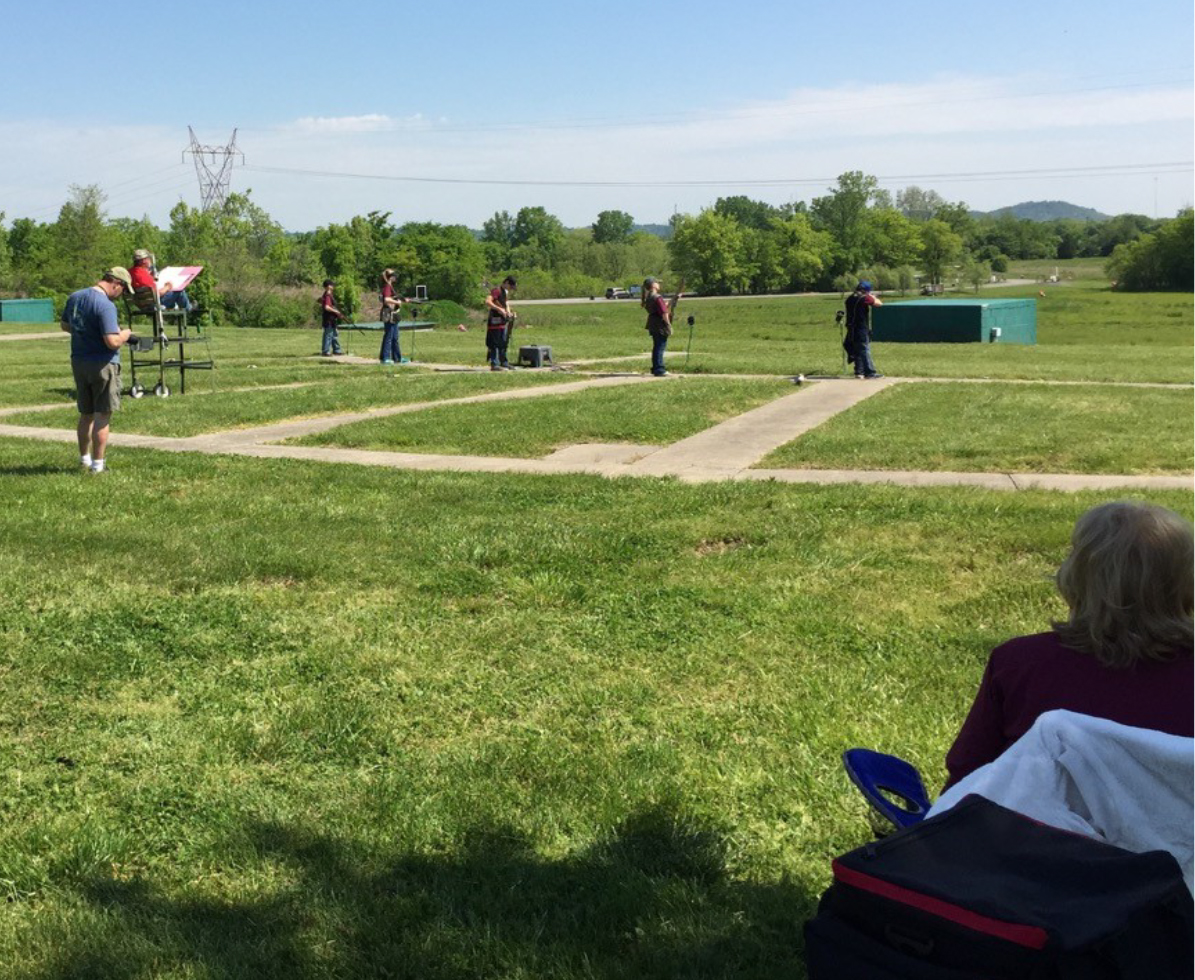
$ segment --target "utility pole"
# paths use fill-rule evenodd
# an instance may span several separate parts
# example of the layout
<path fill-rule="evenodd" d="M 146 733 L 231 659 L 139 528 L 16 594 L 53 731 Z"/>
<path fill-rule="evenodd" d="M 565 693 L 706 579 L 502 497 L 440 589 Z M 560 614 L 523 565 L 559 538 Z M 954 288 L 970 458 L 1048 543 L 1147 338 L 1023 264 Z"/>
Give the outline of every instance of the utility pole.
<path fill-rule="evenodd" d="M 192 155 L 200 188 L 201 210 L 205 212 L 224 205 L 229 191 L 233 163 L 238 155 L 243 165 L 245 156 L 236 146 L 236 128 L 226 146 L 200 145 L 192 127 L 188 126 L 191 141 L 190 146 L 183 151 L 183 161 L 188 153 Z"/>

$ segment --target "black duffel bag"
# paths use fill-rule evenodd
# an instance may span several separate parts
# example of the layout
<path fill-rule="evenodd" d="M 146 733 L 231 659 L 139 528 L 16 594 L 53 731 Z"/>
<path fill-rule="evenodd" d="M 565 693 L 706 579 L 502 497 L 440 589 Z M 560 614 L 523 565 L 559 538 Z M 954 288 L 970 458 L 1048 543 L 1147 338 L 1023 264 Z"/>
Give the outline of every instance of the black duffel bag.
<path fill-rule="evenodd" d="M 978 796 L 969 796 L 948 812 L 847 853 L 833 862 L 834 881 L 820 902 L 818 914 L 804 925 L 809 980 L 974 980 L 1190 980 L 1193 974 L 1193 903 L 1175 858 L 1164 850 L 1135 854 L 1106 843 L 1041 824 Z"/>

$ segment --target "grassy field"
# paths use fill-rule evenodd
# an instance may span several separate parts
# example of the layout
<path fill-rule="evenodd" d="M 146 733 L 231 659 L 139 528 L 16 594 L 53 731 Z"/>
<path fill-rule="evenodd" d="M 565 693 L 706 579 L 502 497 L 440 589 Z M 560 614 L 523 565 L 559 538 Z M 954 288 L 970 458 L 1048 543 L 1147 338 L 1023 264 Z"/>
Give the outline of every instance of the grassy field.
<path fill-rule="evenodd" d="M 1097 502 L 1130 494 L 733 483 L 436 473 L 114 448 L 111 473 L 84 477 L 70 446 L 0 436 L 0 880 L 8 903 L 0 925 L 0 973 L 16 980 L 277 980 L 802 977 L 800 927 L 828 882 L 830 858 L 870 837 L 863 803 L 840 770 L 840 751 L 858 744 L 901 753 L 922 768 L 932 788 L 993 644 L 1044 627 L 1064 610 L 1050 583 L 1077 516 Z M 854 451 L 900 466 L 1190 470 L 1191 390 L 924 383 L 887 390 L 783 450 L 808 466 Z M 125 403 L 114 429 L 177 435 L 301 416 L 570 380 L 570 374 L 433 374 L 319 362 L 317 331 L 213 330 L 217 371 L 197 376 L 188 397 Z M 875 355 L 887 374 L 1191 382 L 1190 296 L 1123 296 L 1079 279 L 1051 289 L 1039 307 L 1039 346 L 883 345 Z M 429 451 L 547 452 L 562 441 L 666 441 L 792 389 L 772 380 L 698 377 L 504 405 L 447 407 L 328 434 L 391 448 L 414 433 Z M 702 374 L 832 373 L 839 367 L 833 299 L 694 301 L 697 330 L 690 366 Z M 642 354 L 647 346 L 637 306 L 528 306 L 516 343 L 551 343 L 558 360 Z M 0 342 L 0 406 L 60 405 L 22 420 L 69 427 L 74 419 L 66 344 Z M 484 338 L 450 329 L 417 338 L 419 359 L 479 366 Z M 1192 494 L 1175 490 L 1145 497 L 1192 516 Z M 348 347 L 372 355 L 374 336 Z"/>
<path fill-rule="evenodd" d="M 450 454 L 540 457 L 566 446 L 584 443 L 620 443 L 667 445 L 793 391 L 791 383 L 775 380 L 730 380 L 719 378 L 692 378 L 663 383 L 599 389 L 520 402 L 446 406 L 433 411 L 356 423 L 296 441 L 303 444 Z"/>
<path fill-rule="evenodd" d="M 893 387 L 841 414 L 758 462 L 760 468 L 804 467 L 854 469 L 1077 473 L 1192 473 L 1193 466 L 1192 393 L 1188 390 L 1106 388 L 1094 385 L 1068 386 L 934 383 Z"/>
<path fill-rule="evenodd" d="M 2 321 L 0 325 L 0 336 L 15 334 L 22 334 L 45 333 L 54 335 L 62 332 L 57 323 L 30 323 L 15 321 Z"/>
<path fill-rule="evenodd" d="M 376 407 L 456 398 L 496 391 L 553 384 L 570 380 L 566 374 L 439 374 L 405 369 L 384 371 L 341 370 L 335 380 L 300 381 L 285 387 L 262 387 L 224 392 L 208 392 L 162 400 L 148 395 L 139 400 L 124 398 L 118 422 L 121 431 L 163 436 L 180 437 L 258 425 L 289 418 L 338 414 Z M 74 428 L 79 416 L 73 407 L 5 416 L 3 421 L 9 424 Z"/>
<path fill-rule="evenodd" d="M 1106 286 L 1107 282 L 1104 270 L 1109 259 L 1105 257 L 1090 257 L 1068 260 L 1045 259 L 1027 260 L 1011 260 L 1006 275 L 1009 279 L 1025 278 L 1045 280 L 1052 276 L 1057 275 L 1060 281 L 1085 280 L 1097 281 Z"/>
<path fill-rule="evenodd" d="M 938 783 L 943 752 L 967 707 L 990 646 L 1062 612 L 1047 577 L 1064 552 L 1070 524 L 1097 496 L 882 488 L 820 488 L 388 473 L 359 468 L 121 451 L 122 466 L 103 481 L 61 471 L 61 448 L 0 439 L 0 504 L 5 512 L 0 581 L 4 803 L 0 872 L 10 904 L 0 929 L 0 953 L 10 977 L 623 977 L 799 975 L 799 925 L 825 884 L 830 856 L 867 838 L 862 805 L 838 769 L 839 751 L 855 743 L 902 751 Z M 1153 497 L 1189 514 L 1189 494 Z"/>
<path fill-rule="evenodd" d="M 1005 344 L 874 344 L 873 353 L 880 371 L 893 376 L 1064 380 L 1192 382 L 1191 297 L 1180 294 L 1133 295 L 1111 292 L 1103 282 L 1083 280 L 1047 287 L 981 289 L 980 298 L 1035 298 L 1038 303 L 1038 345 L 1032 346 Z M 836 375 L 843 373 L 839 328 L 834 325 L 834 313 L 842 304 L 837 297 L 777 299 L 701 300 L 681 306 L 670 349 L 683 352 L 688 344 L 688 328 L 679 314 L 694 314 L 696 321 L 688 370 L 704 373 L 754 373 Z M 551 343 L 557 355 L 594 357 L 629 353 L 642 333 L 642 314 L 635 306 L 603 307 L 532 307 L 526 343 Z M 583 326 L 591 331 L 584 339 L 573 336 Z M 684 355 L 669 366 L 680 371 Z M 583 343 L 583 353 L 572 351 Z"/>
<path fill-rule="evenodd" d="M 876 363 L 888 375 L 909 376 L 1191 383 L 1192 373 L 1191 297 L 1180 294 L 1125 294 L 1109 291 L 1104 282 L 1081 280 L 1050 287 L 1044 300 L 1033 287 L 983 290 L 981 296 L 1038 298 L 1038 344 L 1031 347 L 1007 344 L 875 344 Z M 698 300 L 680 308 L 696 317 L 689 370 L 696 373 L 841 374 L 841 349 L 833 312 L 841 306 L 837 297 L 797 297 L 776 299 Z M 191 386 L 196 391 L 324 379 L 366 369 L 320 362 L 318 330 L 243 330 L 225 326 L 210 331 L 217 371 L 192 375 Z M 642 312 L 634 303 L 596 303 L 526 307 L 511 347 L 535 343 L 551 345 L 557 362 L 643 355 L 648 348 Z M 69 358 L 61 342 L 40 341 L 0 343 L 0 405 L 38 404 L 69 399 Z M 484 365 L 484 332 L 475 325 L 462 334 L 452 325 L 416 336 L 414 352 L 418 360 L 472 366 Z M 347 349 L 368 356 L 376 355 L 377 335 L 351 336 L 344 332 Z M 684 352 L 689 337 L 683 319 L 670 346 L 674 352 Z M 675 371 L 684 365 L 683 354 L 669 360 Z M 629 368 L 646 370 L 646 358 Z M 410 335 L 404 335 L 404 350 L 410 353 Z M 606 365 L 627 371 L 627 362 Z"/>

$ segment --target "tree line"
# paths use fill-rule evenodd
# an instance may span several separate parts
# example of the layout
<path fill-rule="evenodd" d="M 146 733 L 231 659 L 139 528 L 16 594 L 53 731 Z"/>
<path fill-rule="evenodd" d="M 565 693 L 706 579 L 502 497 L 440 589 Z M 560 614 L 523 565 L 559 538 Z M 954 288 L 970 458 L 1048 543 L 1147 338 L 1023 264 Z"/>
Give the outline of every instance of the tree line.
<path fill-rule="evenodd" d="M 405 290 L 423 283 L 432 297 L 476 307 L 487 281 L 517 275 L 522 297 L 600 296 L 609 285 L 627 285 L 650 275 L 686 280 L 688 289 L 714 295 L 849 288 L 857 278 L 871 278 L 880 289 L 908 289 L 918 281 L 957 280 L 978 285 L 1016 260 L 1105 257 L 1109 276 L 1125 289 L 1192 289 L 1192 210 L 1162 222 L 1129 213 L 1099 223 L 1066 219 L 1042 223 L 1009 215 L 975 216 L 963 202 L 948 202 L 935 192 L 911 186 L 893 194 L 879 187 L 875 178 L 853 170 L 813 201 L 776 206 L 742 196 L 725 197 L 696 214 L 675 214 L 665 237 L 636 228 L 632 215 L 615 209 L 601 212 L 589 227 L 570 229 L 541 206 L 496 212 L 477 233 L 463 226 L 427 222 L 393 223 L 390 212 L 374 211 L 306 232 L 288 232 L 246 193 L 232 193 L 222 207 L 204 212 L 181 202 L 170 211 L 168 228 L 160 228 L 148 219 L 109 218 L 99 186 L 74 187 L 52 223 L 20 218 L 6 224 L 0 211 L 0 295 L 50 296 L 60 305 L 68 293 L 94 280 L 104 268 L 129 262 L 134 248 L 150 248 L 164 265 L 203 265 L 207 271 L 188 289 L 214 320 L 253 326 L 291 326 L 312 321 L 314 289 L 325 277 L 334 279 L 347 314 L 373 316 L 368 306 L 382 268 L 394 267 Z"/>

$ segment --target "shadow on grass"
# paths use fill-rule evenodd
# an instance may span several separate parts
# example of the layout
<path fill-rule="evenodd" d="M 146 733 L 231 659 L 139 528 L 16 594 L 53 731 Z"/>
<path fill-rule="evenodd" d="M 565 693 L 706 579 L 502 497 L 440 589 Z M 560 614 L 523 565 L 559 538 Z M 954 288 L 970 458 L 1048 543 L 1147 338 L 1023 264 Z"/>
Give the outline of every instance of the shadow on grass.
<path fill-rule="evenodd" d="M 553 860 L 538 856 L 519 831 L 493 826 L 474 829 L 448 854 L 391 855 L 357 852 L 339 841 L 277 825 L 260 825 L 251 831 L 260 861 L 277 869 L 271 880 L 288 882 L 263 899 L 225 900 L 165 897 L 145 883 L 103 881 L 84 888 L 84 896 L 100 913 L 102 940 L 70 952 L 40 978 L 128 978 L 162 974 L 230 978 L 398 977 L 425 980 L 472 980 L 479 977 L 626 978 L 803 977 L 799 925 L 812 911 L 813 900 L 797 886 L 788 883 L 756 884 L 731 879 L 726 871 L 724 837 L 659 809 L 627 820 L 606 839 L 580 855 Z"/>

